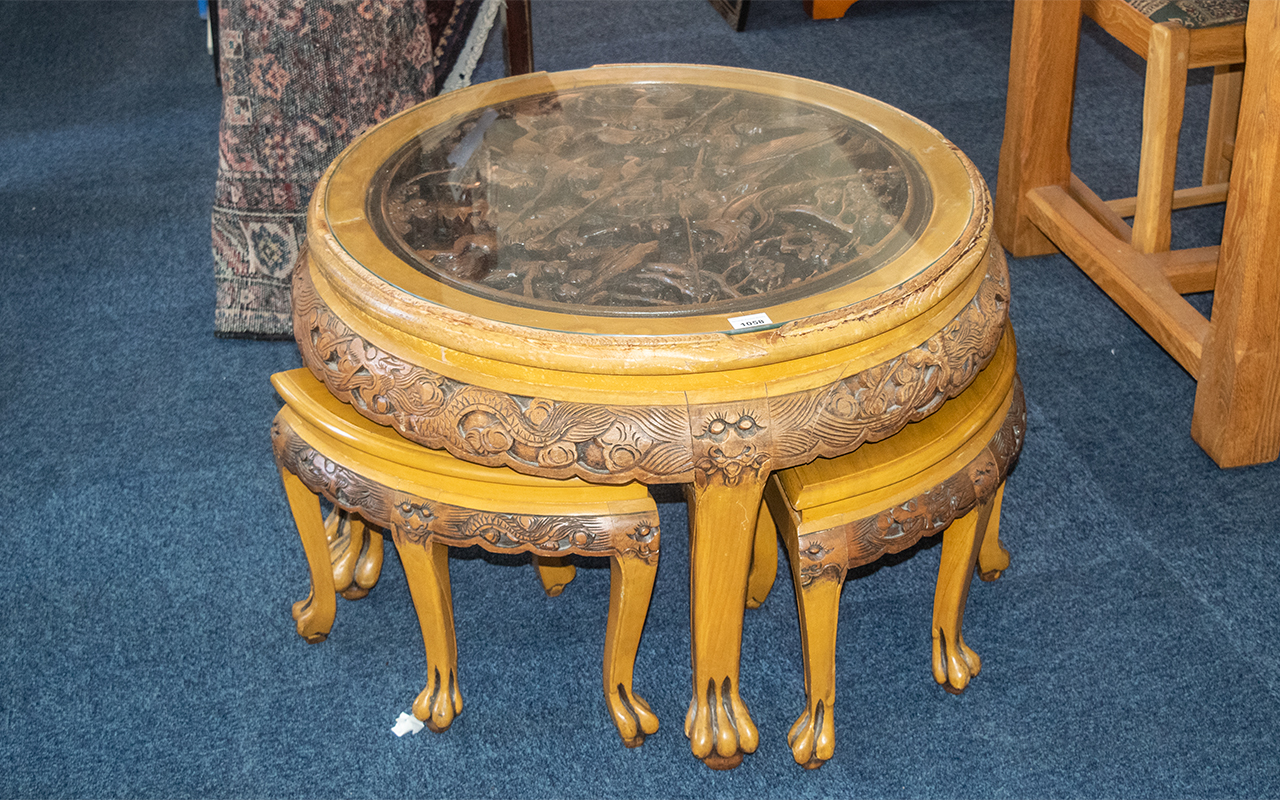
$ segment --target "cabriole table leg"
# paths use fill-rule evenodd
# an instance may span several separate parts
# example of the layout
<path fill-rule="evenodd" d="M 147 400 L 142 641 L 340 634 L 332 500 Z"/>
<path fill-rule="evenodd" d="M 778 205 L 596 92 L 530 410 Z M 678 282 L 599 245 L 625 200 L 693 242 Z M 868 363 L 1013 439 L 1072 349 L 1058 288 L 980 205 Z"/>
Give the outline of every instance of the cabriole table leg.
<path fill-rule="evenodd" d="M 645 700 L 633 692 L 633 672 L 644 622 L 649 607 L 657 570 L 657 559 L 646 559 L 634 554 L 624 554 L 611 557 L 610 601 L 606 631 L 603 676 L 606 701 L 615 724 L 626 747 L 638 747 L 659 728 L 659 720 Z"/>
<path fill-rule="evenodd" d="M 959 694 L 981 670 L 981 661 L 977 653 L 965 644 L 962 634 L 963 617 L 978 555 L 992 513 L 993 503 L 987 501 L 953 522 L 943 539 L 941 559 L 935 593 L 932 629 L 932 669 L 935 680 L 949 692 Z"/>
<path fill-rule="evenodd" d="M 762 474 L 739 473 L 731 483 L 722 472 L 709 477 L 700 474 L 687 490 L 690 509 L 690 590 L 693 680 L 693 696 L 685 721 L 685 731 L 690 740 L 692 752 L 712 769 L 731 769 L 740 764 L 744 754 L 756 751 L 759 735 L 738 689 L 742 627 L 757 518 L 767 471 Z"/>
<path fill-rule="evenodd" d="M 308 562 L 311 584 L 308 598 L 293 604 L 292 611 L 298 634 L 311 644 L 323 642 L 332 628 L 336 614 L 336 601 L 328 545 L 318 497 L 308 489 L 296 475 L 282 468 L 280 472 L 288 500 Z"/>

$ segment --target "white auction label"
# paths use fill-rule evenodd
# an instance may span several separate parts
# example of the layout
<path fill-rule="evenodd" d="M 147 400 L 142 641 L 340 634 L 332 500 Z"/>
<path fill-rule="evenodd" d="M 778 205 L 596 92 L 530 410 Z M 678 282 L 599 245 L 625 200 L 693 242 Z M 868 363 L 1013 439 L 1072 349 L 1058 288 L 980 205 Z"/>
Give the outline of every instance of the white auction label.
<path fill-rule="evenodd" d="M 766 313 L 754 314 L 728 318 L 728 321 L 734 330 L 741 330 L 755 328 L 772 325 L 772 321 Z"/>
<path fill-rule="evenodd" d="M 407 733 L 416 734 L 424 728 L 424 723 L 409 714 L 402 712 L 397 719 L 396 723 L 391 730 L 398 737 L 402 737 Z"/>

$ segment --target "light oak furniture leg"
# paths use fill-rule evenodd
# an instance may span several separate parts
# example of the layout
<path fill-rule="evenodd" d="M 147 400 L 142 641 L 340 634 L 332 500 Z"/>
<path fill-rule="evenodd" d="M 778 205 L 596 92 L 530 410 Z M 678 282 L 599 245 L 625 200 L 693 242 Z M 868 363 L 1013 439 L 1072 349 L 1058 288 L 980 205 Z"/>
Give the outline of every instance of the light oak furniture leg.
<path fill-rule="evenodd" d="M 610 600 L 606 632 L 603 677 L 605 696 L 614 722 L 626 747 L 637 747 L 650 735 L 658 731 L 659 721 L 645 700 L 632 692 L 634 663 L 656 576 L 657 563 L 630 555 L 612 556 L 610 564 L 611 573 Z"/>
<path fill-rule="evenodd" d="M 363 598 L 377 584 L 383 560 L 384 542 L 380 532 L 367 526 L 359 517 L 341 509 L 334 509 L 326 521 L 326 534 L 329 544 L 335 588 L 347 601 Z"/>
<path fill-rule="evenodd" d="M 932 667 L 935 680 L 948 691 L 957 694 L 964 690 L 973 676 L 979 673 L 981 666 L 979 655 L 965 644 L 961 632 L 964 612 L 981 542 L 992 512 L 992 503 L 984 502 L 951 525 L 943 539 L 934 603 L 932 629 L 933 648 Z"/>
<path fill-rule="evenodd" d="M 1191 436 L 1220 466 L 1227 467 L 1274 461 L 1280 454 L 1280 2 L 1252 2 L 1246 28 L 1247 69 L 1244 76 L 1240 115 L 1220 259 L 1214 289 L 1212 322 L 1199 372 Z"/>
<path fill-rule="evenodd" d="M 733 484 L 724 480 L 723 472 L 710 478 L 703 475 L 686 489 L 690 510 L 690 590 L 693 675 L 693 696 L 685 720 L 685 732 L 690 741 L 693 754 L 714 769 L 732 769 L 740 763 L 744 754 L 756 751 L 760 734 L 738 692 L 742 624 L 757 515 L 760 508 L 764 476 L 743 473 Z"/>
<path fill-rule="evenodd" d="M 1162 24 L 1151 29 L 1146 74 L 1139 179 L 1132 237 L 1132 243 L 1140 253 L 1169 251 L 1171 238 L 1171 215 L 1178 147 L 1185 98 L 1190 38 L 1188 30 L 1178 25 Z"/>
<path fill-rule="evenodd" d="M 769 513 L 762 508 L 757 520 L 752 557 L 748 581 L 747 608 L 751 609 L 760 608 L 773 587 L 778 567 L 777 533 L 775 525 Z"/>
<path fill-rule="evenodd" d="M 306 556 L 310 572 L 310 590 L 307 599 L 294 603 L 292 611 L 298 634 L 310 643 L 323 642 L 332 628 L 336 613 L 336 600 L 328 546 L 319 500 L 294 474 L 281 470 L 281 476 L 291 510 Z"/>
<path fill-rule="evenodd" d="M 986 531 L 983 537 L 978 556 L 978 575 L 983 581 L 990 582 L 997 580 L 1010 563 L 1010 554 L 999 539 L 999 526 L 1004 490 L 1002 483 L 996 492 L 989 516 Z"/>
<path fill-rule="evenodd" d="M 444 732 L 463 708 L 463 701 L 457 678 L 457 650 L 448 566 L 448 547 L 442 544 L 407 541 L 397 532 L 395 542 L 406 576 L 422 633 L 427 664 L 428 682 L 413 703 L 414 714 L 434 732 Z"/>
<path fill-rule="evenodd" d="M 800 553 L 801 539 L 796 536 L 784 536 L 784 540 L 795 588 L 802 643 L 806 701 L 804 710 L 790 728 L 787 739 L 795 761 L 810 770 L 819 767 L 833 756 L 835 743 L 834 720 L 835 688 L 835 651 L 840 597 L 845 575 L 844 569 L 828 570 L 811 577 L 802 574 L 803 560 Z"/>
<path fill-rule="evenodd" d="M 576 567 L 563 557 L 550 557 L 534 555 L 532 559 L 545 593 L 550 597 L 556 597 L 560 595 L 568 584 L 572 582 L 576 574 Z"/>
<path fill-rule="evenodd" d="M 1068 187 L 1071 178 L 1070 135 L 1081 12 L 1080 0 L 1054 0 L 1050 2 L 1015 2 L 1005 124 L 1000 154 L 995 199 L 995 229 L 997 238 L 1014 256 L 1023 257 L 1055 252 L 1056 248 L 1030 219 L 1028 191 L 1042 186 Z"/>
<path fill-rule="evenodd" d="M 1203 185 L 1223 184 L 1229 181 L 1236 136 L 1243 82 L 1243 64 L 1216 65 L 1211 95 L 1210 115 L 1206 136 L 1205 158 L 1202 180 Z"/>

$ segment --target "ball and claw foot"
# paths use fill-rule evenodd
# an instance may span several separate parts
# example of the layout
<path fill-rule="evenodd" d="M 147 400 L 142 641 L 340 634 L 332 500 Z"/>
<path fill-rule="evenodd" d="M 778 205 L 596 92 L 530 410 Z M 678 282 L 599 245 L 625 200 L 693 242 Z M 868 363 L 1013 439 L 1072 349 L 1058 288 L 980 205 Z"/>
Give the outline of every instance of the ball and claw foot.
<path fill-rule="evenodd" d="M 796 762 L 807 769 L 815 769 L 821 766 L 833 756 L 835 741 L 833 708 L 821 699 L 815 703 L 808 703 L 805 712 L 798 718 L 789 731 L 787 740 Z"/>
<path fill-rule="evenodd" d="M 334 621 L 334 614 L 322 612 L 314 601 L 314 589 L 312 589 L 305 600 L 295 602 L 292 606 L 292 616 L 296 623 L 296 632 L 310 644 L 317 644 L 325 641 Z"/>
<path fill-rule="evenodd" d="M 981 667 L 981 660 L 977 653 L 965 644 L 962 636 L 957 637 L 956 646 L 950 646 L 943 631 L 935 629 L 933 633 L 933 674 L 936 681 L 949 693 L 958 694 L 963 692 L 972 678 L 979 674 Z"/>
<path fill-rule="evenodd" d="M 985 582 L 992 582 L 998 579 L 1009 566 L 1010 562 L 1010 553 L 997 538 L 992 546 L 985 543 L 979 557 L 977 572 L 979 578 Z"/>
<path fill-rule="evenodd" d="M 659 727 L 659 720 L 644 699 L 631 693 L 624 686 L 619 686 L 616 691 L 607 693 L 606 699 L 612 719 L 626 747 L 631 748 L 638 747 L 644 743 L 646 736 L 656 733 Z"/>
<path fill-rule="evenodd" d="M 448 729 L 456 717 L 463 710 L 463 701 L 459 690 L 455 670 L 447 669 L 447 675 L 441 676 L 439 669 L 432 669 L 430 681 L 414 701 L 413 710 L 414 716 L 424 723 L 428 729 L 435 733 L 441 733 Z"/>
<path fill-rule="evenodd" d="M 710 768 L 720 770 L 734 769 L 741 763 L 744 754 L 755 752 L 759 742 L 759 734 L 745 705 L 740 698 L 735 685 L 727 677 L 718 689 L 713 681 L 709 681 L 705 695 L 692 700 L 685 719 L 685 734 L 690 740 L 692 752 Z"/>
<path fill-rule="evenodd" d="M 338 509 L 331 512 L 325 523 L 326 537 L 328 541 L 335 590 L 347 600 L 357 600 L 365 597 L 378 581 L 383 560 L 383 542 L 381 534 L 370 528 L 361 520 L 352 519 L 350 513 Z"/>
<path fill-rule="evenodd" d="M 551 557 L 534 555 L 533 562 L 544 590 L 548 597 L 558 597 L 574 579 L 576 574 L 576 567 L 562 557 Z"/>

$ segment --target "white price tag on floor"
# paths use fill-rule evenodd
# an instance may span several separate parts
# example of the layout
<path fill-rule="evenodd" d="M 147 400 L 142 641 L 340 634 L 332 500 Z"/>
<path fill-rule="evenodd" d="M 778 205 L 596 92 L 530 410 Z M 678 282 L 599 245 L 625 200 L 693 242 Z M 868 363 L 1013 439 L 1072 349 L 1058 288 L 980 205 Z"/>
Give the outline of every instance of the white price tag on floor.
<path fill-rule="evenodd" d="M 397 737 L 401 737 L 407 733 L 418 733 L 426 726 L 414 716 L 402 712 L 391 730 Z"/>

